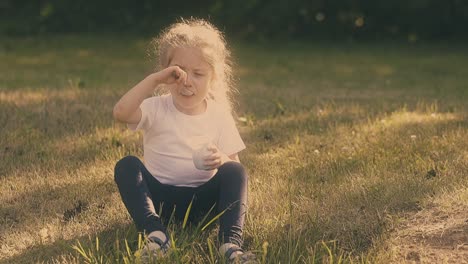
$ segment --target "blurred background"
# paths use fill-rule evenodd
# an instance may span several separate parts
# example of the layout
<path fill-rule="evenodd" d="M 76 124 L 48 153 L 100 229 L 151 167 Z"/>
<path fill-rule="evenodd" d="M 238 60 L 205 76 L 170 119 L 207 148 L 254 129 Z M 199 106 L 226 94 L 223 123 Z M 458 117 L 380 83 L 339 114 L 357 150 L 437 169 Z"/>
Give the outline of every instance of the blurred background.
<path fill-rule="evenodd" d="M 1 0 L 0 5 L 0 35 L 18 35 L 71 32 L 119 32 L 123 31 L 152 34 L 181 16 L 185 17 L 194 16 L 208 19 L 226 32 L 230 36 L 252 39 L 266 39 L 286 37 L 304 39 L 328 38 L 333 39 L 347 39 L 364 38 L 371 39 L 404 38 L 412 42 L 422 39 L 441 39 L 466 37 L 468 32 L 468 1 L 462 0 L 293 0 L 286 1 L 256 0 L 233 1 L 229 0 L 202 0 L 198 1 L 108 0 L 95 1 L 79 0 Z"/>

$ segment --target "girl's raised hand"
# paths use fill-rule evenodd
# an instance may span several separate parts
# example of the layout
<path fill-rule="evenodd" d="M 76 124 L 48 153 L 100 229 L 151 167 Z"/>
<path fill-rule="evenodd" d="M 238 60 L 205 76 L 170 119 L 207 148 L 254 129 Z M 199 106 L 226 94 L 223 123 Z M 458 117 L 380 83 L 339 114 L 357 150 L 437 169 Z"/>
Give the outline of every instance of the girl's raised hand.
<path fill-rule="evenodd" d="M 185 84 L 187 79 L 187 73 L 184 71 L 178 66 L 170 66 L 158 72 L 157 73 L 161 82 L 165 84 L 169 84 L 178 83 Z"/>
<path fill-rule="evenodd" d="M 205 156 L 204 165 L 206 167 L 208 171 L 209 170 L 217 169 L 218 168 L 226 162 L 230 160 L 228 156 L 220 151 L 216 146 L 217 145 L 211 144 L 207 149 L 213 153 L 206 157 Z"/>

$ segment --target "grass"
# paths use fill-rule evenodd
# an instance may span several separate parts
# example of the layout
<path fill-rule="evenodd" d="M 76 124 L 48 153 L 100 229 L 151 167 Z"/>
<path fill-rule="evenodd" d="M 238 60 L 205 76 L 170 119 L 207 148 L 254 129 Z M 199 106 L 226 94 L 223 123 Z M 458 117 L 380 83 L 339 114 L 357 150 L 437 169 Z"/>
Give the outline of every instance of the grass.
<path fill-rule="evenodd" d="M 319 43 L 258 44 L 234 43 L 233 48 L 237 61 L 236 73 L 239 78 L 239 129 L 248 148 L 239 155 L 249 174 L 249 211 L 245 228 L 245 247 L 256 252 L 264 263 L 295 263 L 386 262 L 390 257 L 382 253 L 387 240 L 407 217 L 423 209 L 434 199 L 455 199 L 451 192 L 468 187 L 468 123 L 467 114 L 468 52 L 462 45 L 419 43 L 343 43 L 339 44 Z M 122 203 L 113 179 L 113 167 L 117 160 L 128 154 L 141 156 L 141 134 L 130 133 L 122 124 L 114 123 L 111 115 L 112 107 L 121 95 L 151 71 L 151 62 L 145 58 L 146 39 L 133 37 L 72 35 L 35 38 L 3 38 L 0 46 L 0 263 L 83 263 L 88 261 L 94 263 L 138 263 L 138 248 L 141 241 Z M 222 260 L 216 253 L 216 225 L 202 231 L 196 227 L 173 224 L 172 229 L 175 248 L 165 261 L 169 263 L 215 263 Z"/>

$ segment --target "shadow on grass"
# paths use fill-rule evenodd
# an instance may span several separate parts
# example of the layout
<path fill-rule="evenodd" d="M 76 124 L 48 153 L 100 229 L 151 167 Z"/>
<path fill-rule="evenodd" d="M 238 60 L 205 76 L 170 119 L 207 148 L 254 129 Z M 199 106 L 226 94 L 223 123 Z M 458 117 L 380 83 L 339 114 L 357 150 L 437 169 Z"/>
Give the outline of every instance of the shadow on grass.
<path fill-rule="evenodd" d="M 37 263 L 46 262 L 54 260 L 60 262 L 60 256 L 63 256 L 68 259 L 70 256 L 79 257 L 79 253 L 71 247 L 76 245 L 78 240 L 84 246 L 91 248 L 96 239 L 94 238 L 99 237 L 100 241 L 100 245 L 103 249 L 108 248 L 114 248 L 117 241 L 123 242 L 123 238 L 127 238 L 128 241 L 132 248 L 136 248 L 137 240 L 138 236 L 133 224 L 121 224 L 119 225 L 115 225 L 92 236 L 78 236 L 72 239 L 66 240 L 58 240 L 50 244 L 35 245 L 25 250 L 19 254 L 0 261 L 1 264 L 18 263 Z M 74 262 L 81 263 L 77 258 Z"/>
<path fill-rule="evenodd" d="M 1 260 L 0 264 L 7 263 L 37 263 L 35 262 L 60 263 L 65 261 L 68 263 L 82 263 L 85 259 L 82 254 L 72 247 L 79 246 L 88 256 L 101 257 L 102 255 L 104 261 L 111 261 L 111 263 L 126 263 L 123 258 L 131 259 L 135 257 L 136 252 L 139 247 L 139 238 L 143 244 L 143 236 L 140 237 L 133 223 L 127 224 L 118 224 L 97 233 L 85 236 L 78 236 L 72 239 L 64 240 L 58 240 L 51 244 L 45 244 L 35 245 L 29 248 L 23 253 Z M 181 221 L 169 221 L 168 228 L 174 242 L 171 253 L 163 259 L 163 263 L 172 263 L 179 262 L 183 259 L 187 258 L 186 254 L 194 254 L 188 258 L 197 263 L 205 263 L 209 252 L 207 242 L 214 246 L 217 227 L 216 223 L 200 229 L 212 219 L 209 218 L 215 215 L 210 214 L 206 221 L 201 224 L 195 223 L 189 223 L 184 228 Z M 128 251 L 125 244 L 127 240 L 130 252 Z M 97 245 L 99 245 L 99 251 L 95 250 Z"/>
<path fill-rule="evenodd" d="M 112 206 L 109 203 L 113 194 L 118 193 L 117 189 L 113 181 L 113 177 L 109 174 L 109 178 L 98 179 L 100 180 L 84 178 L 56 186 L 48 186 L 48 188 L 40 188 L 24 193 L 12 197 L 7 204 L 3 205 L 0 210 L 2 216 L 2 224 L 0 228 L 0 234 L 7 234 L 12 231 L 20 231 L 26 228 L 42 228 L 44 223 L 51 223 L 58 221 L 60 226 L 67 225 L 74 217 L 84 217 L 97 216 L 93 221 L 99 222 L 103 220 L 102 216 L 107 207 Z"/>

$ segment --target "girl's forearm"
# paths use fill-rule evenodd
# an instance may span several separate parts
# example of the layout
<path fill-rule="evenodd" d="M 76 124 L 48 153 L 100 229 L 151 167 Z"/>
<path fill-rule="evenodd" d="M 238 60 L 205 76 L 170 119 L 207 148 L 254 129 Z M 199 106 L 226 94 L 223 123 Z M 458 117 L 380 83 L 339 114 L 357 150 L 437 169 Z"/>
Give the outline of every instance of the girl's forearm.
<path fill-rule="evenodd" d="M 133 115 L 144 99 L 151 95 L 157 85 L 161 83 L 159 79 L 159 75 L 156 74 L 158 73 L 154 73 L 149 75 L 141 81 L 131 89 L 124 95 L 121 98 L 114 107 L 113 111 L 113 115 L 116 120 L 123 122 L 128 122 L 129 118 Z"/>

